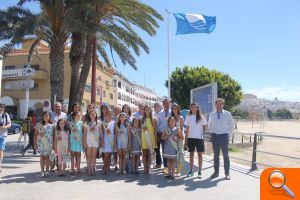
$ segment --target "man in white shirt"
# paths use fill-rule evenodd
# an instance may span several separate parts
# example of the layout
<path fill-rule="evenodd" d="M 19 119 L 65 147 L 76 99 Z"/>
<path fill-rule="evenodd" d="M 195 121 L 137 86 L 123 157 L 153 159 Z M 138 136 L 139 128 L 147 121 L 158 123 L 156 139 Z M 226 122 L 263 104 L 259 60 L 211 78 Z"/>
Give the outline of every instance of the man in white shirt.
<path fill-rule="evenodd" d="M 157 163 L 157 168 L 159 168 L 161 164 L 160 145 L 161 143 L 163 149 L 164 144 L 164 140 L 160 140 L 161 136 L 166 129 L 168 128 L 167 119 L 171 116 L 170 101 L 168 98 L 164 98 L 163 103 L 162 101 L 163 107 L 162 111 L 158 113 L 157 125 L 158 129 L 157 141 L 158 143 L 158 149 L 156 155 Z M 163 158 L 164 172 L 167 173 L 167 159 Z"/>
<path fill-rule="evenodd" d="M 51 119 L 54 125 L 56 125 L 56 123 L 57 123 L 59 119 L 63 119 L 67 120 L 67 114 L 63 112 L 62 111 L 62 104 L 60 102 L 56 102 L 54 106 L 54 112 L 51 113 Z"/>
<path fill-rule="evenodd" d="M 8 128 L 12 127 L 11 126 L 11 122 L 10 118 L 8 114 L 4 112 L 5 107 L 4 104 L 0 104 L 0 174 L 2 171 L 2 162 L 4 154 L 3 152 L 5 151 L 6 143 Z"/>
<path fill-rule="evenodd" d="M 209 117 L 208 128 L 209 130 L 212 134 L 212 142 L 214 154 L 214 172 L 211 176 L 211 178 L 215 178 L 219 176 L 219 159 L 220 149 L 222 150 L 224 162 L 225 176 L 226 180 L 230 180 L 229 170 L 230 168 L 230 163 L 228 151 L 229 139 L 229 135 L 233 132 L 234 128 L 234 124 L 233 119 L 230 112 L 227 111 L 222 108 L 224 108 L 225 100 L 221 98 L 218 98 L 215 103 L 216 109 L 216 111 L 212 112 Z"/>

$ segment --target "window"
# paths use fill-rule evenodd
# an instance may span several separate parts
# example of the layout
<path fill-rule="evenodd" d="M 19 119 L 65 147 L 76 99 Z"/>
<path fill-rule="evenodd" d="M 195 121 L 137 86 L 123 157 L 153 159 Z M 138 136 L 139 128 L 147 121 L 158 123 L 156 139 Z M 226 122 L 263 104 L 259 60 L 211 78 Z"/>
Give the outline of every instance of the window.
<path fill-rule="evenodd" d="M 97 95 L 100 96 L 100 90 L 101 89 L 97 88 Z"/>
<path fill-rule="evenodd" d="M 30 91 L 34 91 L 38 90 L 38 82 L 36 81 L 34 81 L 34 87 L 30 89 Z"/>
<path fill-rule="evenodd" d="M 29 66 L 37 71 L 40 69 L 39 65 L 30 65 L 32 66 Z M 24 65 L 24 68 L 27 68 L 27 65 Z"/>
<path fill-rule="evenodd" d="M 10 70 L 15 69 L 15 66 L 6 66 L 5 65 L 4 70 Z"/>
<path fill-rule="evenodd" d="M 107 80 L 106 79 L 105 83 L 108 88 L 109 86 L 109 81 Z"/>
<path fill-rule="evenodd" d="M 110 93 L 110 99 L 113 100 L 113 95 L 114 94 Z"/>
<path fill-rule="evenodd" d="M 117 87 L 117 80 L 113 80 L 113 87 Z"/>
<path fill-rule="evenodd" d="M 119 80 L 118 84 L 118 88 L 121 88 L 121 82 Z"/>
<path fill-rule="evenodd" d="M 40 66 L 38 65 L 31 65 L 31 68 L 35 69 L 36 71 L 40 70 Z"/>
<path fill-rule="evenodd" d="M 99 76 L 97 77 L 98 81 L 101 81 L 101 76 Z"/>
<path fill-rule="evenodd" d="M 121 100 L 121 93 L 118 93 L 118 99 Z"/>
<path fill-rule="evenodd" d="M 103 90 L 103 97 L 106 97 L 106 92 L 107 91 Z"/>
<path fill-rule="evenodd" d="M 91 85 L 86 85 L 84 90 L 87 92 L 91 92 Z"/>

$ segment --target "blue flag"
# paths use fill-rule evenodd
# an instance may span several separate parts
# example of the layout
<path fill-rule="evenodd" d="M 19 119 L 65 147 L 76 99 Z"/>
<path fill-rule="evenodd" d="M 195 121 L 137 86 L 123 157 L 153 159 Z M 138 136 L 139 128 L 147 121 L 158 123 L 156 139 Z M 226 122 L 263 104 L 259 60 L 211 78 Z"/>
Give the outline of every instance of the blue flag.
<path fill-rule="evenodd" d="M 207 16 L 199 14 L 190 14 L 178 13 L 174 13 L 175 18 L 177 22 L 177 30 L 176 35 L 186 34 L 199 33 L 206 33 L 208 34 L 214 31 L 216 24 L 216 17 Z"/>

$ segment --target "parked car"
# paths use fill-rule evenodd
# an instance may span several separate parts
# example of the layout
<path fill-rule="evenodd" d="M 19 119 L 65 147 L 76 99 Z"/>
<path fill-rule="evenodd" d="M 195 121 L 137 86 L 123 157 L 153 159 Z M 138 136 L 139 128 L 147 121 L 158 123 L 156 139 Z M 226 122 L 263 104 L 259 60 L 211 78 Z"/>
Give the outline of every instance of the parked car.
<path fill-rule="evenodd" d="M 22 128 L 20 127 L 22 126 L 16 123 L 12 122 L 12 126 L 8 129 L 8 134 L 19 134 Z"/>

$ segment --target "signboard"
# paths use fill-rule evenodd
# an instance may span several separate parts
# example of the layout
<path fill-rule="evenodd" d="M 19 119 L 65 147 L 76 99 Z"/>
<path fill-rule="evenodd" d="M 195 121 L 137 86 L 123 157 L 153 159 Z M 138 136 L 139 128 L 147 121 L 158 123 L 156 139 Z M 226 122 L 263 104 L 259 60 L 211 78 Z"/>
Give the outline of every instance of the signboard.
<path fill-rule="evenodd" d="M 191 103 L 196 103 L 199 105 L 202 112 L 202 113 L 207 114 L 211 113 L 215 108 L 215 102 L 217 98 L 217 83 L 213 83 L 211 84 L 206 85 L 196 88 L 195 88 L 190 91 L 191 98 Z"/>
<path fill-rule="evenodd" d="M 5 70 L 2 71 L 2 77 L 3 79 L 10 78 L 27 77 L 34 76 L 35 74 L 35 69 L 31 68 L 24 68 L 22 69 Z"/>
<path fill-rule="evenodd" d="M 4 86 L 5 90 L 19 90 L 33 88 L 34 86 L 34 81 L 30 79 L 25 79 L 27 80 L 10 81 L 4 83 Z"/>

